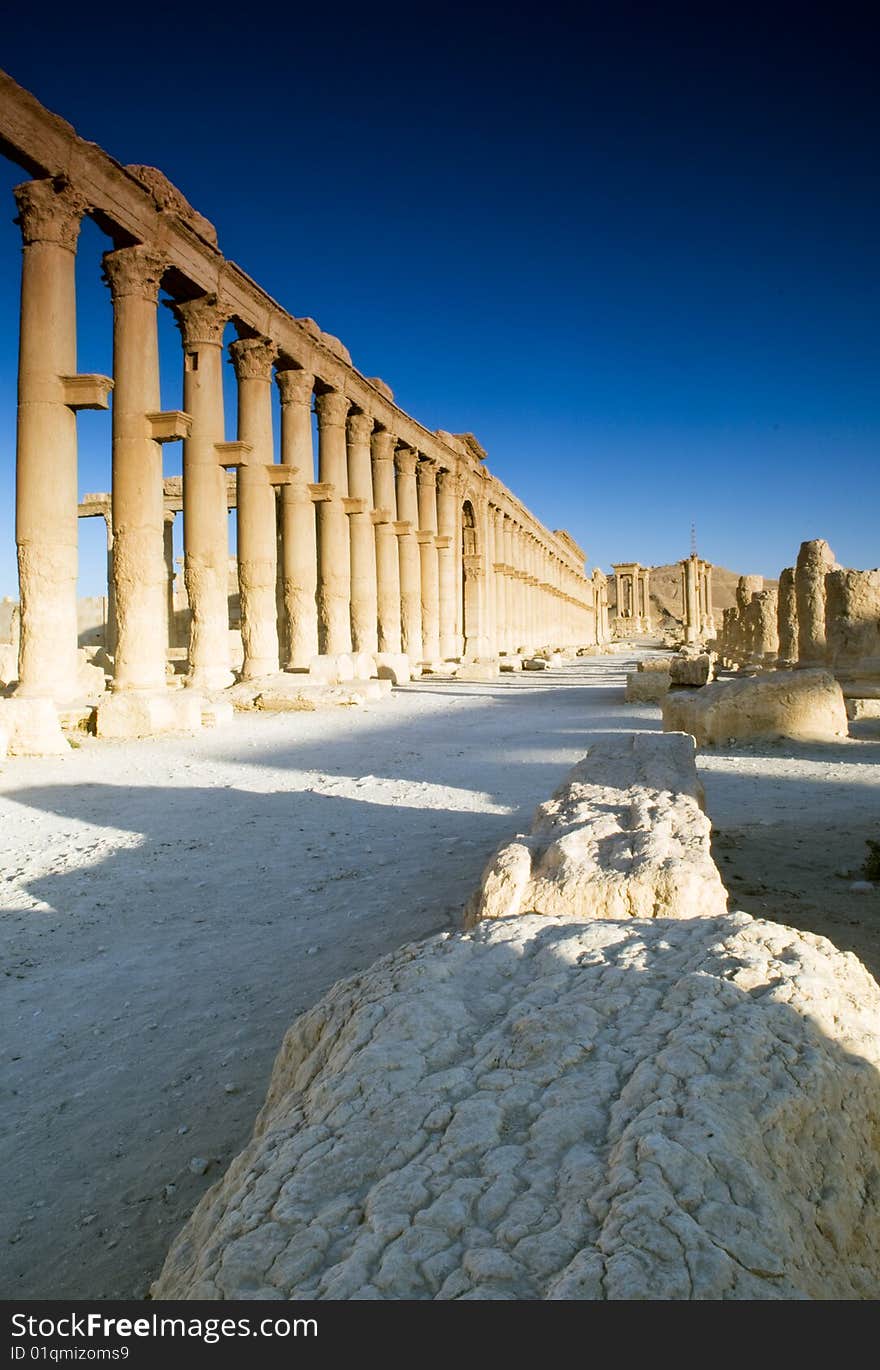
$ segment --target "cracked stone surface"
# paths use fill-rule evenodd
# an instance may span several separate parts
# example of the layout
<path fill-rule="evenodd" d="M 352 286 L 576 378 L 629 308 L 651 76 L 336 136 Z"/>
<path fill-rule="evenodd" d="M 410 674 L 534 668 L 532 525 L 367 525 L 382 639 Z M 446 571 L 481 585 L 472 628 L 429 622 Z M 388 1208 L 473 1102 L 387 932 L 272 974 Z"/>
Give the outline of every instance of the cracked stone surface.
<path fill-rule="evenodd" d="M 532 913 L 590 918 L 707 916 L 727 911 L 727 896 L 710 852 L 710 822 L 702 810 L 703 792 L 696 773 L 694 739 L 684 733 L 607 735 L 593 742 L 586 757 L 574 767 L 551 799 L 537 808 L 529 835 L 520 835 L 500 849 L 484 871 L 481 884 L 465 910 L 464 926 L 471 927 L 482 919 Z"/>
<path fill-rule="evenodd" d="M 738 913 L 696 920 L 578 920 L 529 916 L 481 923 L 472 933 L 445 933 L 390 955 L 359 976 L 340 982 L 289 1030 L 252 1141 L 203 1200 L 174 1245 L 152 1294 L 158 1298 L 680 1299 L 877 1297 L 880 1270 L 880 1182 L 876 1163 L 880 1108 L 880 990 L 858 961 L 822 938 Z"/>

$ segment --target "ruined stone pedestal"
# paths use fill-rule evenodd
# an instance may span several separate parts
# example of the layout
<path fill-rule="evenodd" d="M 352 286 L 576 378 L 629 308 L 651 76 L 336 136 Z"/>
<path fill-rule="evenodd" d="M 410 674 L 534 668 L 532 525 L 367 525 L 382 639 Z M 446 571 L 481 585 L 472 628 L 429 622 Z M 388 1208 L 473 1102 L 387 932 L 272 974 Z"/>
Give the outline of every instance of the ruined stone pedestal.
<path fill-rule="evenodd" d="M 124 692 L 109 695 L 98 704 L 96 712 L 96 732 L 99 737 L 121 739 L 144 737 L 165 733 L 199 731 L 202 727 L 202 712 L 204 701 L 195 690 L 167 691 L 154 693 Z"/>
<path fill-rule="evenodd" d="M 6 735 L 6 750 L 10 756 L 42 756 L 65 755 L 69 750 L 69 744 L 62 734 L 57 710 L 50 699 L 13 697 L 9 699 L 0 699 L 0 732 Z"/>

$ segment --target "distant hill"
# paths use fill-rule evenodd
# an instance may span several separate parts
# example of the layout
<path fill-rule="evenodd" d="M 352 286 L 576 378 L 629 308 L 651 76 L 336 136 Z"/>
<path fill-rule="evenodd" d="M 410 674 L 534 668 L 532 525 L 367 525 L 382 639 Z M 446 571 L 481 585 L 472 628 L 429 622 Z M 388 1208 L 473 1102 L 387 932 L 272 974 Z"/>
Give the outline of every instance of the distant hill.
<path fill-rule="evenodd" d="M 658 628 L 683 623 L 683 612 L 681 586 L 681 570 L 678 563 L 651 568 L 650 595 L 652 605 L 652 616 Z M 735 605 L 736 586 L 740 576 L 749 572 L 735 572 L 719 566 L 714 566 L 712 576 L 713 609 L 719 625 L 722 611 Z M 608 584 L 609 610 L 616 611 L 616 590 L 613 572 L 609 572 Z M 778 581 L 765 578 L 765 588 L 777 588 Z"/>

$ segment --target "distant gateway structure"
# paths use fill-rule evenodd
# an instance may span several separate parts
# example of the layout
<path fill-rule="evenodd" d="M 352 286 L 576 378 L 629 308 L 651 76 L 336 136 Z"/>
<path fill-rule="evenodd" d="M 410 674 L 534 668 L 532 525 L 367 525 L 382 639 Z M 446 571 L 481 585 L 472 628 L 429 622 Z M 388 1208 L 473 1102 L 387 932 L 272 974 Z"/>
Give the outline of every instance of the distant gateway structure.
<path fill-rule="evenodd" d="M 112 406 L 111 594 L 115 607 L 115 692 L 165 691 L 168 636 L 168 523 L 175 511 L 163 493 L 162 443 L 183 441 L 184 572 L 191 616 L 188 683 L 212 691 L 232 683 L 227 596 L 228 526 L 227 472 L 234 474 L 244 679 L 286 669 L 305 670 L 317 654 L 406 653 L 414 664 L 456 659 L 490 663 L 500 653 L 552 644 L 563 647 L 597 642 L 594 583 L 584 575 L 585 554 L 565 532 L 547 530 L 484 465 L 485 454 L 473 436 L 428 431 L 398 408 L 387 385 L 356 371 L 344 346 L 309 319 L 295 319 L 220 253 L 214 229 L 157 170 L 122 166 L 0 72 L 0 150 L 34 177 L 15 189 L 23 243 L 17 453 L 16 524 L 21 612 L 17 697 L 49 697 L 60 706 L 77 695 L 77 410 Z M 90 215 L 111 240 L 102 265 L 113 303 L 113 377 L 79 373 L 76 361 L 75 255 L 82 216 Z M 160 289 L 166 291 L 181 333 L 184 410 L 161 412 L 156 308 Z M 222 377 L 224 328 L 231 321 L 237 335 L 229 348 L 238 383 L 238 431 L 231 440 L 224 424 Z M 274 462 L 272 380 L 280 394 L 280 462 Z M 318 467 L 315 479 L 311 415 L 317 413 Z"/>

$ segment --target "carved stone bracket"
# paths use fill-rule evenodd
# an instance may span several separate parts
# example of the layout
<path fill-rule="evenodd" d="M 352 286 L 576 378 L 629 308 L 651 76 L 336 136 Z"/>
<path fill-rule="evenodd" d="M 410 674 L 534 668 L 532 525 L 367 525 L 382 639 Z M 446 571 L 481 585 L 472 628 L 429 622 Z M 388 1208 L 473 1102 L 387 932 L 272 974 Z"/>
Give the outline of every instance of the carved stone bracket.
<path fill-rule="evenodd" d="M 109 406 L 109 394 L 115 384 L 111 378 L 100 374 L 83 374 L 61 377 L 65 404 L 74 411 L 85 410 L 106 410 Z"/>

